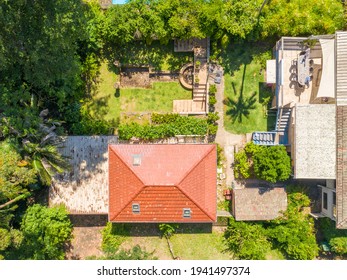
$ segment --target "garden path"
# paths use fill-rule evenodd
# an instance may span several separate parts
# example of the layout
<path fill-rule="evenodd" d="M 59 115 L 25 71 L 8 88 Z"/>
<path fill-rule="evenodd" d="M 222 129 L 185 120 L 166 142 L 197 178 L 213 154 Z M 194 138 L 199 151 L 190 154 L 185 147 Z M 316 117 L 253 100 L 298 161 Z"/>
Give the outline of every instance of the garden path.
<path fill-rule="evenodd" d="M 215 111 L 219 113 L 220 120 L 219 118 L 218 123 L 218 130 L 216 135 L 215 142 L 219 144 L 223 147 L 226 160 L 226 186 L 230 188 L 233 181 L 237 188 L 237 183 L 234 179 L 233 169 L 232 168 L 232 164 L 234 161 L 234 152 L 238 150 L 238 147 L 242 147 L 246 142 L 246 135 L 233 134 L 225 130 L 224 125 L 223 98 L 224 100 L 224 77 L 223 75 L 220 84 L 216 84 L 217 88 L 216 98 L 217 102 L 215 105 Z M 210 83 L 214 83 L 213 78 L 213 74 L 210 78 Z M 218 65 L 218 69 L 223 71 L 222 67 Z"/>

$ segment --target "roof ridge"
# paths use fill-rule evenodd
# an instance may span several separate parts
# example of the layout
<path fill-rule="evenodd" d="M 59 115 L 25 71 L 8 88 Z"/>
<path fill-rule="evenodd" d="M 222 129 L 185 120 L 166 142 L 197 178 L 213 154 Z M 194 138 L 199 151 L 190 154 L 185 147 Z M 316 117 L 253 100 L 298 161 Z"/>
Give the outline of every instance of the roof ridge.
<path fill-rule="evenodd" d="M 176 184 L 175 185 L 179 186 L 186 177 L 195 169 L 198 164 L 196 164 L 186 172 L 185 173 L 180 181 Z M 215 147 L 215 145 L 212 145 L 210 144 L 205 146 L 210 146 L 210 149 L 207 150 L 202 158 L 196 163 L 199 163 L 203 161 L 203 158 L 204 160 Z"/>
<path fill-rule="evenodd" d="M 200 205 L 193 199 L 189 196 L 188 196 L 186 192 L 182 190 L 179 186 L 176 186 L 178 190 L 184 194 L 187 198 L 195 204 L 197 208 L 198 208 L 207 216 L 213 221 L 215 220 L 213 216 L 212 218 L 211 215 L 206 211 L 200 207 Z"/>
<path fill-rule="evenodd" d="M 140 189 L 138 193 L 137 191 L 134 197 L 135 197 L 140 193 L 141 193 L 144 188 L 145 188 L 145 184 L 144 184 L 142 179 L 138 176 L 137 175 L 128 165 L 118 153 L 112 148 L 112 143 L 110 146 L 109 144 L 109 149 L 119 158 L 126 167 L 127 168 L 134 174 L 136 178 L 138 178 L 141 183 L 142 183 L 142 187 Z M 125 207 L 121 208 L 121 210 L 116 214 L 115 214 L 113 219 L 112 220 L 122 212 L 127 205 L 131 202 L 133 198 L 128 202 Z M 110 208 L 110 194 L 108 197 L 108 208 Z M 110 189 L 110 184 L 108 181 L 108 185 Z M 109 220 L 111 220 L 110 218 L 109 216 Z M 108 159 L 109 161 L 109 156 Z M 108 177 L 109 179 L 109 176 Z M 108 211 L 109 213 L 109 210 Z"/>
<path fill-rule="evenodd" d="M 196 165 L 187 172 L 186 173 L 182 180 L 177 184 L 177 188 L 188 198 L 203 212 L 213 221 L 215 220 L 214 217 L 213 217 L 203 209 L 201 207 L 196 201 L 196 200 L 191 198 L 191 197 L 187 195 L 187 193 L 180 188 L 180 184 L 184 181 L 185 177 L 186 179 L 190 173 L 194 170 L 195 170 L 198 165 L 214 150 L 216 146 L 215 145 L 211 145 L 211 147 L 202 158 L 198 163 L 200 163 Z"/>

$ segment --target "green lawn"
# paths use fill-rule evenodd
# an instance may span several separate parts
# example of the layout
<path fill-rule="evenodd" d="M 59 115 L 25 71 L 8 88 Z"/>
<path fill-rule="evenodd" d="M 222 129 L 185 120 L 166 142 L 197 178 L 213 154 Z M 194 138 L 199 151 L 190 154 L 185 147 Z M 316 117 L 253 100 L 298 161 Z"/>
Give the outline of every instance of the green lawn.
<path fill-rule="evenodd" d="M 179 82 L 154 82 L 152 88 L 148 89 L 135 88 L 131 89 L 121 89 L 117 92 L 114 86 L 118 78 L 114 71 L 109 70 L 106 63 L 101 64 L 99 82 L 91 100 L 85 104 L 92 115 L 104 118 L 106 120 L 115 120 L 120 119 L 120 112 L 147 112 L 151 111 L 160 112 L 172 112 L 173 100 L 178 99 L 191 99 L 192 95 L 191 91 L 183 89 Z"/>
<path fill-rule="evenodd" d="M 253 46 L 244 43 L 242 44 L 233 44 L 230 49 L 224 52 L 221 57 L 221 63 L 225 70 L 225 87 L 224 114 L 225 112 L 224 122 L 225 128 L 232 133 L 241 134 L 255 131 L 256 130 L 265 131 L 272 128 L 274 121 L 273 117 L 266 117 L 264 113 L 265 111 L 262 103 L 265 97 L 271 96 L 271 90 L 265 86 L 264 79 L 266 60 L 271 58 L 268 46 Z"/>
<path fill-rule="evenodd" d="M 233 258 L 228 252 L 224 252 L 225 248 L 223 244 L 223 234 L 214 232 L 212 233 L 176 234 L 170 239 L 173 246 L 173 250 L 176 256 L 180 257 L 180 259 L 187 260 L 228 260 Z"/>
<path fill-rule="evenodd" d="M 172 112 L 173 100 L 178 99 L 192 99 L 192 92 L 183 88 L 178 82 L 155 82 L 151 89 L 120 89 L 121 109 L 124 112 L 143 112 L 147 111 L 162 112 Z"/>

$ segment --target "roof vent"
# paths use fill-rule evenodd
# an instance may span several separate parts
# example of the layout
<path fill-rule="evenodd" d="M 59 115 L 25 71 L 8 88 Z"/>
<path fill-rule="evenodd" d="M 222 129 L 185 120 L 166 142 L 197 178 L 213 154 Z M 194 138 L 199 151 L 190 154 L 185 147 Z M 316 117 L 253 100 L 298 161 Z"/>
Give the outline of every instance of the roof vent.
<path fill-rule="evenodd" d="M 139 154 L 136 154 L 132 155 L 133 159 L 133 166 L 140 166 L 141 164 L 141 155 Z"/>

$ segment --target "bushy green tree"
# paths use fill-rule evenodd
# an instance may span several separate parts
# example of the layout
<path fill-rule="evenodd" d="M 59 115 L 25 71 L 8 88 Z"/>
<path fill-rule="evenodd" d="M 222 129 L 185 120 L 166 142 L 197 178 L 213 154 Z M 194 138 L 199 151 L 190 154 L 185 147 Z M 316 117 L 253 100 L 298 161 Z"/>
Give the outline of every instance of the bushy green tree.
<path fill-rule="evenodd" d="M 336 0 L 309 0 L 305 1 L 297 0 L 293 0 L 289 1 L 285 0 L 270 0 L 264 7 L 260 17 L 260 30 L 262 37 L 277 36 L 275 37 L 287 36 L 333 34 L 337 30 L 343 29 L 345 25 L 343 7 L 342 1 Z"/>
<path fill-rule="evenodd" d="M 285 147 L 281 145 L 273 146 L 266 146 L 256 145 L 251 142 L 248 142 L 244 149 L 235 154 L 234 167 L 234 173 L 236 178 L 249 178 L 254 175 L 257 178 L 274 183 L 278 181 L 283 181 L 289 178 L 291 173 L 291 165 L 290 158 L 286 151 Z"/>
<path fill-rule="evenodd" d="M 20 228 L 23 234 L 23 240 L 22 245 L 19 249 L 21 253 L 21 258 L 26 259 L 49 260 L 60 260 L 64 259 L 65 255 L 64 249 L 66 245 L 72 238 L 72 225 L 69 219 L 67 210 L 63 206 L 50 208 L 37 204 L 29 207 L 24 216 Z"/>
<path fill-rule="evenodd" d="M 264 146 L 252 155 L 254 173 L 258 178 L 274 183 L 278 181 L 283 181 L 289 178 L 291 173 L 291 164 L 289 155 L 287 153 L 285 146 L 279 145 L 275 146 Z"/>
<path fill-rule="evenodd" d="M 271 249 L 271 245 L 266 234 L 265 228 L 260 224 L 256 223 L 242 222 L 238 222 L 231 218 L 229 220 L 229 224 L 225 232 L 224 236 L 226 240 L 226 245 L 229 250 L 239 259 L 252 260 L 260 260 L 265 259 L 266 253 Z"/>
<path fill-rule="evenodd" d="M 30 194 L 28 186 L 36 182 L 36 173 L 33 169 L 29 168 L 29 163 L 23 160 L 20 155 L 17 151 L 16 145 L 8 141 L 0 142 L 0 216 L 6 215 L 3 211 L 15 208 L 16 202 L 29 196 Z M 0 220 L 0 227 L 1 225 L 1 219 Z"/>
<path fill-rule="evenodd" d="M 267 230 L 269 235 L 274 241 L 286 254 L 289 259 L 306 260 L 314 259 L 318 254 L 319 249 L 316 242 L 313 218 L 308 213 L 303 211 L 304 207 L 308 207 L 310 204 L 310 200 L 306 194 L 300 192 L 288 193 L 288 208 L 283 214 L 283 215 L 271 222 Z"/>
<path fill-rule="evenodd" d="M 234 159 L 234 164 L 233 168 L 234 172 L 234 175 L 236 179 L 243 178 L 247 179 L 248 178 L 251 176 L 250 169 L 250 163 L 246 153 L 244 150 L 241 151 L 235 154 Z"/>

